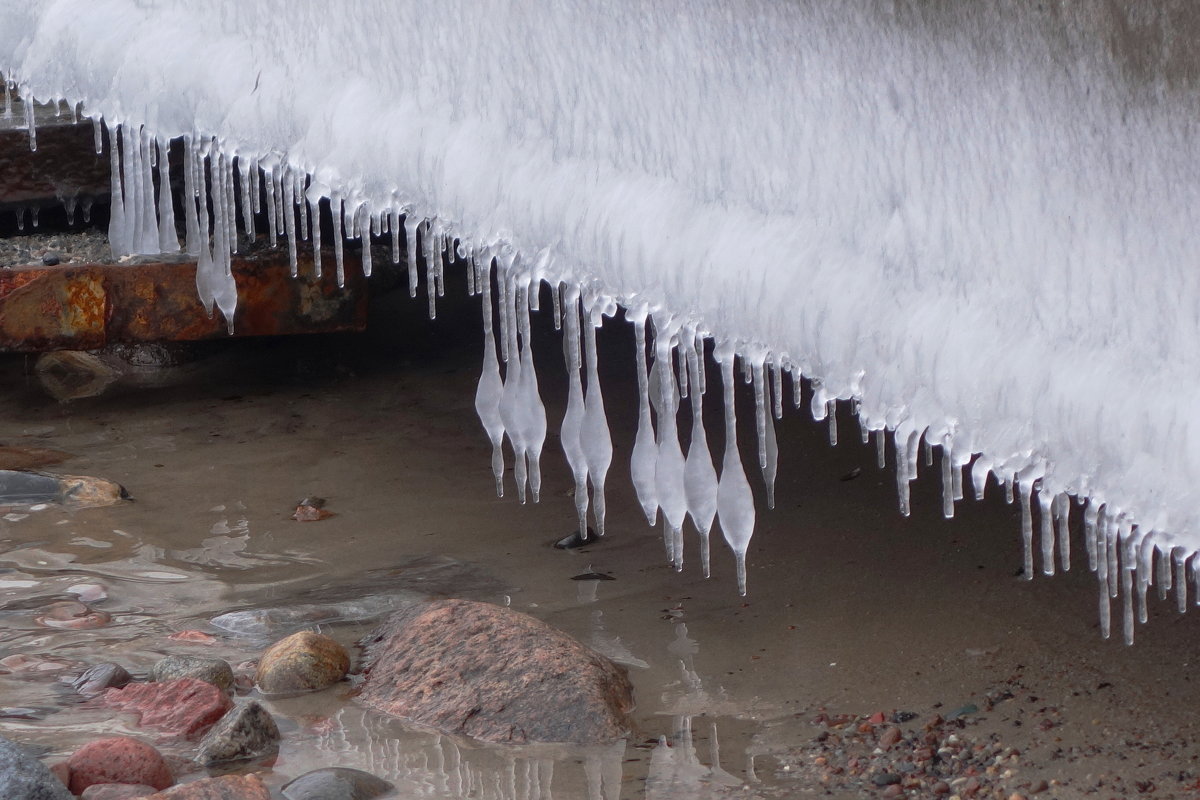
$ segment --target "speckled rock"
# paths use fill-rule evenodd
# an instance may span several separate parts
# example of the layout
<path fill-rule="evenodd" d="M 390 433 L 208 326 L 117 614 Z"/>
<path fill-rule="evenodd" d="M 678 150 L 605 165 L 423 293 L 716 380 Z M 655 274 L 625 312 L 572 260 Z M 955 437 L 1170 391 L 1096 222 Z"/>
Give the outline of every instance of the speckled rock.
<path fill-rule="evenodd" d="M 85 789 L 79 800 L 131 800 L 135 798 L 144 798 L 157 792 L 155 788 L 142 784 L 123 784 L 95 784 Z"/>
<path fill-rule="evenodd" d="M 127 685 L 132 681 L 132 677 L 126 669 L 117 663 L 105 662 L 91 666 L 72 680 L 72 685 L 79 694 L 89 696 L 98 694 L 109 688 L 121 688 Z"/>
<path fill-rule="evenodd" d="M 219 658 L 211 657 L 179 655 L 171 655 L 159 660 L 152 669 L 151 680 L 158 682 L 162 682 L 184 678 L 193 678 L 207 682 L 225 691 L 231 691 L 234 683 L 234 675 L 229 663 Z"/>
<path fill-rule="evenodd" d="M 369 667 L 358 699 L 374 709 L 449 733 L 499 743 L 558 742 L 585 744 L 611 741 L 625 736 L 631 729 L 632 687 L 623 668 L 558 630 L 520 612 L 490 604 L 461 600 L 445 600 L 415 605 L 393 614 L 366 642 Z"/>
<path fill-rule="evenodd" d="M 191 678 L 182 678 L 177 680 L 155 683 L 133 683 L 121 689 L 108 689 L 103 696 L 103 703 L 112 708 L 137 714 L 140 725 L 157 729 L 165 733 L 189 739 L 197 739 L 205 734 L 233 705 L 227 693 L 207 682 Z"/>
<path fill-rule="evenodd" d="M 229 711 L 209 732 L 202 740 L 195 761 L 205 765 L 254 758 L 273 752 L 278 748 L 280 733 L 272 716 L 255 700 Z"/>
<path fill-rule="evenodd" d="M 72 795 L 58 778 L 54 776 L 47 767 L 15 743 L 0 736 L 0 798 L 23 798 L 23 800 L 72 800 Z"/>
<path fill-rule="evenodd" d="M 109 737 L 88 743 L 75 752 L 67 762 L 70 775 L 70 791 L 78 795 L 92 785 L 117 783 L 132 784 L 145 784 L 159 790 L 169 787 L 174 781 L 170 770 L 162 756 L 153 746 L 129 737 Z"/>
<path fill-rule="evenodd" d="M 271 794 L 257 775 L 242 776 L 228 775 L 219 777 L 207 778 L 179 785 L 150 796 L 154 800 L 271 800 Z"/>
<path fill-rule="evenodd" d="M 390 783 L 369 773 L 353 769 L 336 767 L 319 769 L 303 774 L 282 787 L 282 794 L 288 800 L 371 800 L 382 796 L 394 788 Z"/>
<path fill-rule="evenodd" d="M 341 680 L 348 672 L 350 663 L 349 656 L 344 647 L 330 637 L 308 631 L 301 631 L 279 641 L 266 650 L 260 658 L 255 681 L 264 694 L 290 694 L 324 689 Z"/>

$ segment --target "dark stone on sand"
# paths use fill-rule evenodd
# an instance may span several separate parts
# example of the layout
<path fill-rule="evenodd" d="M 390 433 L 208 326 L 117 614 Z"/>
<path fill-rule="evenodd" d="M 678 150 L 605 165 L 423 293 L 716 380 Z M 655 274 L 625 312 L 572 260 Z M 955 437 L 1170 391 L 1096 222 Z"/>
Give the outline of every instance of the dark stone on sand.
<path fill-rule="evenodd" d="M 200 743 L 196 761 L 205 765 L 256 758 L 277 751 L 280 733 L 272 716 L 255 700 L 229 711 L 209 732 Z"/>
<path fill-rule="evenodd" d="M 900 775 L 892 773 L 877 773 L 872 779 L 875 786 L 881 787 L 888 786 L 900 783 L 902 779 Z"/>
<path fill-rule="evenodd" d="M 55 266 L 60 264 L 61 259 L 57 254 L 52 252 L 47 252 L 42 257 L 42 263 L 46 266 Z"/>
<path fill-rule="evenodd" d="M 226 691 L 232 690 L 234 677 L 230 664 L 220 658 L 182 655 L 172 655 L 159 660 L 152 669 L 151 680 L 158 682 L 163 682 L 183 678 L 193 678 L 204 681 Z"/>
<path fill-rule="evenodd" d="M 494 605 L 464 600 L 447 600 L 415 605 L 394 614 L 365 642 L 369 666 L 358 699 L 379 711 L 451 734 L 497 743 L 551 742 L 585 744 L 608 742 L 624 737 L 631 730 L 632 688 L 624 669 L 569 636 L 525 614 Z"/>
<path fill-rule="evenodd" d="M 73 800 L 71 792 L 67 788 L 47 767 L 14 742 L 0 736 L 0 798 L 22 798 L 26 800 Z"/>
<path fill-rule="evenodd" d="M 385 794 L 393 788 L 391 784 L 369 773 L 354 769 L 333 767 L 315 770 L 300 776 L 282 787 L 282 794 L 288 800 L 372 800 Z"/>
<path fill-rule="evenodd" d="M 290 694 L 321 690 L 345 678 L 350 666 L 349 656 L 344 647 L 329 637 L 309 631 L 301 631 L 274 644 L 264 652 L 260 659 L 255 681 L 264 694 Z"/>
<path fill-rule="evenodd" d="M 588 527 L 585 534 L 581 536 L 580 531 L 576 530 L 569 535 L 556 541 L 553 546 L 557 549 L 575 549 L 590 545 L 597 543 L 600 539 L 592 528 Z"/>
<path fill-rule="evenodd" d="M 109 688 L 121 688 L 129 684 L 133 679 L 129 672 L 121 665 L 111 662 L 104 662 L 88 668 L 72 681 L 72 685 L 79 694 L 87 696 L 98 694 Z"/>

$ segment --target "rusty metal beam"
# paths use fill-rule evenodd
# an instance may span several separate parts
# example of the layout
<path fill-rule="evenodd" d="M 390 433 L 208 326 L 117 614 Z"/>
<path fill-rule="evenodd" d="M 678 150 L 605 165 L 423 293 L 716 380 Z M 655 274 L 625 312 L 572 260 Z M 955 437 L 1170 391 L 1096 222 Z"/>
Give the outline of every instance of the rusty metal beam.
<path fill-rule="evenodd" d="M 31 266 L 0 270 L 0 352 L 36 352 L 61 349 L 90 350 L 111 344 L 214 339 L 229 335 L 220 312 L 210 317 L 197 299 L 194 262 L 140 264 Z M 291 279 L 287 256 L 278 250 L 261 256 L 233 259 L 233 270 L 239 297 L 233 336 L 252 336 L 359 331 L 366 329 L 367 287 L 356 254 L 346 253 L 346 287 L 339 288 L 331 269 L 320 279 L 313 277 L 312 261 L 301 258 L 300 277 Z"/>

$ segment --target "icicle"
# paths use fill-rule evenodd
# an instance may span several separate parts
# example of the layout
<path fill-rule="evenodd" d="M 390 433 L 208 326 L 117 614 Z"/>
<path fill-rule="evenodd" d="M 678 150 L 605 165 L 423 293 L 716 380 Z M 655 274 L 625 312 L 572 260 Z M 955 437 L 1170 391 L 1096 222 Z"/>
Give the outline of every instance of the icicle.
<path fill-rule="evenodd" d="M 941 469 L 943 504 L 943 516 L 947 519 L 953 518 L 955 511 L 953 484 L 953 472 L 950 437 L 946 436 L 943 441 L 941 451 Z"/>
<path fill-rule="evenodd" d="M 93 142 L 96 155 L 103 155 L 103 127 L 100 116 L 91 118 L 93 129 Z M 9 110 L 11 115 L 11 108 Z"/>
<path fill-rule="evenodd" d="M 583 421 L 580 436 L 581 445 L 587 461 L 589 480 L 592 486 L 592 498 L 597 534 L 603 536 L 605 532 L 605 480 L 612 456 L 612 446 L 597 369 L 596 329 L 602 324 L 603 311 L 599 302 L 585 300 L 588 317 L 584 325 L 584 341 L 587 378 Z"/>
<path fill-rule="evenodd" d="M 32 93 L 22 97 L 25 116 L 25 122 L 28 132 L 30 151 L 37 151 L 36 127 L 35 104 Z"/>
<path fill-rule="evenodd" d="M 540 456 L 544 443 L 547 427 L 544 405 L 540 397 L 538 381 L 533 359 L 529 317 L 530 311 L 527 304 L 528 285 L 521 281 L 516 295 L 518 331 L 521 339 L 520 400 L 519 409 L 527 457 L 529 484 L 533 502 L 539 502 L 541 485 Z"/>
<path fill-rule="evenodd" d="M 1172 587 L 1173 578 L 1171 554 L 1167 551 L 1153 548 L 1152 557 L 1156 560 L 1158 596 L 1160 601 L 1165 601 Z"/>
<path fill-rule="evenodd" d="M 971 469 L 971 476 L 975 498 L 978 501 L 982 501 L 985 497 L 988 476 L 991 470 L 991 462 L 982 456 L 976 458 Z"/>
<path fill-rule="evenodd" d="M 708 444 L 703 423 L 703 392 L 699 382 L 700 370 L 697 362 L 703 359 L 703 345 L 693 337 L 690 342 L 685 342 L 686 356 L 689 363 L 689 376 L 692 383 L 690 394 L 692 413 L 692 429 L 688 452 L 685 461 L 685 489 L 687 494 L 688 512 L 700 537 L 703 571 L 706 578 L 710 577 L 710 532 L 717 508 L 716 504 L 718 481 Z"/>
<path fill-rule="evenodd" d="M 1096 523 L 1100 504 L 1093 500 L 1088 500 L 1083 516 L 1084 526 L 1084 538 L 1087 552 L 1089 571 L 1097 572 L 1096 529 Z"/>
<path fill-rule="evenodd" d="M 273 211 L 276 222 L 271 235 L 271 247 L 277 246 L 277 237 L 282 234 L 284 222 L 283 218 L 285 213 L 283 198 L 283 185 L 285 165 L 278 163 L 269 174 L 271 181 L 271 194 L 268 200 L 269 204 L 268 209 L 269 214 Z"/>
<path fill-rule="evenodd" d="M 197 188 L 196 184 L 197 172 L 196 162 L 197 154 L 197 149 L 194 145 L 190 136 L 185 136 L 183 141 L 184 161 L 184 181 L 183 204 L 185 219 L 185 248 L 187 253 L 192 256 L 198 256 L 201 248 L 196 198 Z M 112 207 L 116 208 L 115 201 Z"/>
<path fill-rule="evenodd" d="M 389 226 L 391 237 L 391 260 L 393 265 L 400 264 L 400 244 L 401 224 L 399 218 L 399 212 L 395 209 L 389 209 Z"/>
<path fill-rule="evenodd" d="M 10 85 L 6 77 L 1 83 L 3 83 L 4 109 L 3 113 L 0 118 L 7 120 L 12 118 L 12 98 L 10 89 Z"/>
<path fill-rule="evenodd" d="M 1143 534 L 1140 539 L 1134 545 L 1137 592 L 1138 621 L 1142 624 L 1146 623 L 1148 619 L 1147 592 L 1152 579 L 1153 545 L 1151 537 Z"/>
<path fill-rule="evenodd" d="M 1193 579 L 1193 593 L 1195 605 L 1200 606 L 1200 551 L 1193 554 L 1190 560 Z"/>
<path fill-rule="evenodd" d="M 312 220 L 311 227 L 314 267 L 314 275 L 317 280 L 321 279 L 323 273 L 321 256 L 322 244 L 321 229 L 320 196 L 314 194 L 311 185 L 306 194 L 306 199 Z"/>
<path fill-rule="evenodd" d="M 176 229 L 170 178 L 169 151 L 169 142 L 165 140 L 159 140 L 154 144 L 161 152 L 157 160 L 159 179 L 158 215 L 158 239 L 160 251 L 166 253 L 179 252 L 179 243 Z"/>
<path fill-rule="evenodd" d="M 767 414 L 765 393 L 764 366 L 756 360 L 749 364 L 755 397 L 755 419 L 758 449 L 758 462 L 761 469 L 765 470 L 766 464 L 766 422 Z"/>
<path fill-rule="evenodd" d="M 923 456 L 924 464 L 927 468 L 933 465 L 933 456 L 932 445 L 928 436 L 923 436 L 921 442 L 921 448 Z"/>
<path fill-rule="evenodd" d="M 1109 590 L 1112 597 L 1117 598 L 1119 591 L 1119 573 L 1120 560 L 1119 556 L 1120 532 L 1120 526 L 1124 523 L 1117 521 L 1121 518 L 1114 519 L 1111 514 L 1106 517 L 1107 530 L 1105 537 L 1108 549 Z"/>
<path fill-rule="evenodd" d="M 656 498 L 663 513 L 665 531 L 669 547 L 669 557 L 678 572 L 683 569 L 683 551 L 682 528 L 687 512 L 685 461 L 678 439 L 677 415 L 679 404 L 674 372 L 671 368 L 672 354 L 672 341 L 676 336 L 679 324 L 669 318 L 664 324 L 656 327 L 655 346 L 656 354 L 655 363 L 659 368 L 659 403 L 657 452 L 655 462 L 655 486 Z"/>
<path fill-rule="evenodd" d="M 1032 580 L 1034 567 L 1033 550 L 1033 537 L 1031 503 L 1031 496 L 1033 489 L 1033 481 L 1019 481 L 1018 483 L 1021 512 L 1023 565 L 1023 575 L 1026 580 Z"/>
<path fill-rule="evenodd" d="M 906 517 L 910 515 L 910 504 L 908 466 L 909 461 L 907 451 L 909 444 L 909 434 L 911 427 L 907 421 L 904 421 L 894 430 L 893 437 L 896 465 L 896 475 L 899 509 L 901 515 Z"/>
<path fill-rule="evenodd" d="M 778 446 L 776 435 L 774 418 L 768 416 L 766 420 L 766 464 L 763 471 L 768 509 L 775 509 L 775 486 L 778 468 Z M 779 399 L 777 395 L 775 399 L 777 403 Z"/>
<path fill-rule="evenodd" d="M 701 394 L 706 392 L 705 344 L 704 337 L 697 331 L 695 343 L 698 357 L 696 365 L 698 372 L 698 384 Z"/>
<path fill-rule="evenodd" d="M 639 503 L 650 527 L 656 524 L 659 505 L 654 480 L 657 451 L 650 405 L 646 349 L 646 318 L 644 310 L 629 310 L 626 317 L 634 323 L 635 333 L 636 362 L 639 399 L 639 412 L 638 425 L 631 457 L 630 472 Z"/>
<path fill-rule="evenodd" d="M 562 329 L 563 318 L 562 299 L 561 295 L 563 288 L 561 282 L 555 281 L 552 285 L 551 289 L 552 299 L 552 313 L 555 330 L 558 331 Z"/>
<path fill-rule="evenodd" d="M 475 397 L 475 407 L 492 447 L 491 467 L 495 480 L 497 495 L 503 498 L 503 486 L 504 462 L 502 443 L 505 430 L 499 407 L 503 384 L 500 376 L 493 329 L 491 287 L 491 260 L 487 260 L 487 274 L 481 282 L 482 296 L 482 315 L 484 335 L 484 355 L 483 366 Z"/>
<path fill-rule="evenodd" d="M 339 193 L 335 190 L 331 194 L 330 200 L 333 225 L 333 240 L 336 270 L 336 278 L 338 287 L 344 287 L 345 283 L 344 254 L 344 237 L 343 224 L 344 214 L 343 201 Z"/>
<path fill-rule="evenodd" d="M 1057 535 L 1059 546 L 1059 555 L 1061 568 L 1065 573 L 1071 569 L 1071 546 L 1069 526 L 1070 502 L 1070 496 L 1064 492 L 1055 496 L 1055 521 L 1057 528 Z"/>
<path fill-rule="evenodd" d="M 565 359 L 569 383 L 567 404 L 560 430 L 560 439 L 563 451 L 575 481 L 575 504 L 581 539 L 586 539 L 587 531 L 588 493 L 587 485 L 588 466 L 581 439 L 584 415 L 584 398 L 581 376 L 579 288 L 571 284 L 566 290 L 565 337 Z M 559 287 L 555 285 L 554 292 L 557 304 Z"/>
<path fill-rule="evenodd" d="M 1041 551 L 1043 575 L 1054 575 L 1055 571 L 1054 554 L 1054 530 L 1051 515 L 1051 495 L 1043 488 L 1038 491 Z"/>
<path fill-rule="evenodd" d="M 225 217 L 227 228 L 227 253 L 238 253 L 237 218 L 234 165 L 231 157 L 224 157 L 222 178 L 225 201 Z M 226 260 L 227 270 L 231 268 L 230 261 Z"/>
<path fill-rule="evenodd" d="M 964 499 L 963 484 L 963 469 L 965 465 L 959 461 L 959 458 L 955 455 L 953 441 L 951 441 L 949 448 L 949 452 L 951 468 L 951 489 L 952 499 L 957 502 Z"/>
<path fill-rule="evenodd" d="M 515 307 L 517 293 L 512 269 L 498 272 L 498 279 L 502 292 L 500 296 L 503 323 L 501 332 L 508 343 L 509 356 L 505 372 L 503 389 L 499 407 L 502 420 L 514 454 L 514 470 L 519 502 L 524 504 L 526 500 L 527 476 L 526 450 L 523 427 L 520 417 L 522 361 L 519 348 Z"/>
<path fill-rule="evenodd" d="M 290 272 L 291 278 L 297 278 L 299 273 L 297 248 L 298 244 L 296 230 L 296 183 L 289 167 L 288 174 L 284 175 L 282 183 L 282 206 L 284 221 L 284 230 L 287 241 Z"/>
<path fill-rule="evenodd" d="M 746 555 L 755 524 L 755 513 L 753 497 L 740 460 L 737 444 L 734 385 L 734 355 L 732 343 L 727 341 L 719 346 L 716 355 L 721 368 L 725 407 L 725 451 L 717 493 L 717 513 L 723 535 L 736 556 L 739 591 L 743 596 L 747 593 Z"/>
<path fill-rule="evenodd" d="M 771 363 L 771 372 L 772 386 L 774 401 L 774 415 L 777 420 L 781 420 L 783 413 L 783 394 L 782 371 L 781 365 L 773 361 Z M 864 439 L 864 444 L 866 443 L 866 439 Z"/>
<path fill-rule="evenodd" d="M 678 382 L 678 390 L 680 399 L 687 399 L 689 392 L 688 363 L 685 354 L 685 348 L 690 347 L 686 342 L 694 341 L 694 332 L 689 327 L 683 336 L 681 335 L 676 343 L 678 346 L 677 356 Z"/>
<path fill-rule="evenodd" d="M 415 298 L 417 294 L 418 281 L 417 262 L 417 229 L 420 223 L 410 210 L 404 217 L 404 226 L 406 238 L 406 250 L 408 271 L 409 293 L 411 298 Z M 507 361 L 507 337 L 502 337 L 503 360 Z"/>
<path fill-rule="evenodd" d="M 305 199 L 307 194 L 308 176 L 304 174 L 300 174 L 297 178 L 297 187 L 295 195 L 295 201 L 298 207 L 298 211 L 300 220 L 300 238 L 306 241 L 309 237 L 309 230 L 310 226 L 309 215 L 309 206 Z M 249 232 L 252 240 L 253 238 L 252 228 Z"/>
<path fill-rule="evenodd" d="M 421 235 L 422 249 L 426 267 L 426 290 L 428 301 L 429 316 L 431 320 L 436 318 L 437 278 L 437 274 L 440 267 L 440 254 L 434 245 L 434 237 L 432 233 L 432 223 L 427 221 Z"/>
<path fill-rule="evenodd" d="M 361 241 L 361 264 L 364 277 L 370 277 L 373 269 L 372 256 L 372 223 L 377 227 L 377 217 L 371 217 L 368 207 L 359 219 L 359 237 Z"/>
<path fill-rule="evenodd" d="M 125 255 L 130 251 L 125 213 L 125 204 L 122 187 L 121 146 L 121 125 L 109 129 L 109 148 L 110 152 L 111 188 L 110 219 L 108 234 L 110 246 L 113 256 L 118 258 Z"/>
<path fill-rule="evenodd" d="M 1171 554 L 1174 568 L 1174 587 L 1178 614 L 1186 613 L 1187 605 L 1186 561 L 1183 548 L 1172 548 Z"/>
<path fill-rule="evenodd" d="M 36 206 L 31 206 L 29 210 L 32 228 L 36 230 L 39 226 L 40 207 Z"/>
<path fill-rule="evenodd" d="M 877 458 L 877 465 L 880 470 L 886 468 L 886 428 L 881 428 L 875 431 L 876 435 L 875 437 Z"/>
<path fill-rule="evenodd" d="M 1006 475 L 1003 482 L 1005 491 L 1004 496 L 1006 504 L 1012 504 L 1014 501 L 1014 484 L 1015 482 L 1012 476 Z"/>
<path fill-rule="evenodd" d="M 140 128 L 136 131 L 128 126 L 121 126 L 121 141 L 124 160 L 123 166 L 124 202 L 124 214 L 128 231 L 126 236 L 127 248 L 126 253 L 139 253 L 143 251 L 142 244 L 144 227 L 143 202 L 144 185 L 142 181 L 142 163 L 140 141 L 141 137 Z"/>
<path fill-rule="evenodd" d="M 827 404 L 827 409 L 826 414 L 828 422 L 828 430 L 829 442 L 831 446 L 836 446 L 838 442 L 837 407 L 837 400 L 829 400 Z"/>
<path fill-rule="evenodd" d="M 249 178 L 250 179 L 251 207 L 254 214 L 259 214 L 262 210 L 261 204 L 262 198 L 261 178 L 263 174 L 257 159 L 253 159 L 251 163 Z"/>
<path fill-rule="evenodd" d="M 278 234 L 278 222 L 277 211 L 278 207 L 272 196 L 267 198 L 266 209 L 268 221 L 268 238 L 272 247 L 276 247 Z M 274 192 L 276 184 L 276 179 L 274 175 L 274 168 L 263 168 L 264 177 L 268 182 L 271 187 L 271 192 Z"/>
<path fill-rule="evenodd" d="M 1122 522 L 1119 538 L 1120 543 L 1123 547 L 1123 563 L 1120 570 L 1121 588 L 1123 595 L 1123 628 L 1125 645 L 1130 646 L 1134 641 L 1134 576 L 1137 564 L 1137 559 L 1130 529 L 1127 523 Z"/>
<path fill-rule="evenodd" d="M 1106 639 L 1110 638 L 1111 632 L 1111 601 L 1108 558 L 1107 529 L 1103 508 L 1098 513 L 1100 517 L 1100 525 L 1093 527 L 1091 532 L 1094 537 L 1092 548 L 1096 555 L 1096 567 L 1095 571 L 1098 579 L 1099 593 L 1098 605 L 1102 636 Z"/>
<path fill-rule="evenodd" d="M 236 163 L 239 175 L 239 184 L 241 191 L 241 205 L 243 228 L 251 242 L 254 238 L 254 222 L 251 197 L 251 184 L 250 173 L 256 167 L 244 156 L 238 155 Z"/>

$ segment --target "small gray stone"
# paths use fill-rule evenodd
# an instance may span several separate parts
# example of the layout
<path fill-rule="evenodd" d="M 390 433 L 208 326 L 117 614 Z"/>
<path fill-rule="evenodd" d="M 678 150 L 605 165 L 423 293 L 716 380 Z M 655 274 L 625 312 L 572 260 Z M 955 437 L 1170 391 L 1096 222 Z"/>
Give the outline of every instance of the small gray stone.
<path fill-rule="evenodd" d="M 109 688 L 121 688 L 127 685 L 132 681 L 132 677 L 128 671 L 120 665 L 112 662 L 104 662 L 88 668 L 71 682 L 78 694 L 89 696 L 98 694 Z"/>
<path fill-rule="evenodd" d="M 393 785 L 369 773 L 354 769 L 334 767 L 319 769 L 303 774 L 282 787 L 283 796 L 289 800 L 370 800 L 381 796 L 393 789 Z"/>
<path fill-rule="evenodd" d="M 205 766 L 225 762 L 255 758 L 273 752 L 277 749 L 280 735 L 277 725 L 269 713 L 257 701 L 251 701 L 228 712 L 209 732 L 202 740 L 195 760 Z"/>
<path fill-rule="evenodd" d="M 163 658 L 154 665 L 151 675 L 151 680 L 161 682 L 185 678 L 192 678 L 204 681 L 226 691 L 231 691 L 234 684 L 234 676 L 231 666 L 224 660 L 212 657 L 174 655 Z"/>
<path fill-rule="evenodd" d="M 47 767 L 15 743 L 0 736 L 0 798 L 20 798 L 24 800 L 73 800 L 73 796 L 58 778 L 53 775 Z"/>
<path fill-rule="evenodd" d="M 60 264 L 61 259 L 56 253 L 48 252 L 42 256 L 42 263 L 47 266 L 55 266 Z"/>

